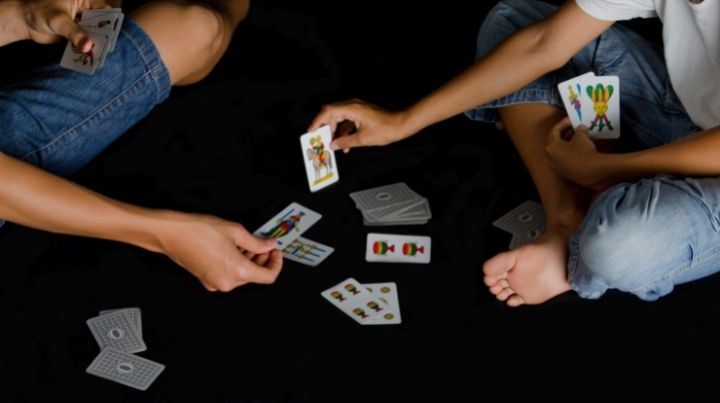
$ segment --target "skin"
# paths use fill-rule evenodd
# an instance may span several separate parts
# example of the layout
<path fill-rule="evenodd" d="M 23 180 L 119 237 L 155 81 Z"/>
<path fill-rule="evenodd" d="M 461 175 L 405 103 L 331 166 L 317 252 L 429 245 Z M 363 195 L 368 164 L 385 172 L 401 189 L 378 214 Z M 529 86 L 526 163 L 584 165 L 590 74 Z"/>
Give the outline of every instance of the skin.
<path fill-rule="evenodd" d="M 484 280 L 491 293 L 510 306 L 541 303 L 570 289 L 567 279 L 567 247 L 569 238 L 577 231 L 593 195 L 620 181 L 651 177 L 661 173 L 693 176 L 720 175 L 720 129 L 714 128 L 680 141 L 656 148 L 627 154 L 610 154 L 599 152 L 583 127 L 568 136 L 569 122 L 562 110 L 543 104 L 525 104 L 501 108 L 502 127 L 507 131 L 529 171 L 541 197 L 548 221 L 544 235 L 532 243 L 511 251 L 500 253 L 483 263 Z M 330 148 L 347 151 L 356 147 L 385 145 L 402 140 L 435 123 L 518 90 L 545 74 L 566 64 L 571 57 L 610 27 L 612 22 L 593 18 L 580 9 L 572 0 L 546 19 L 520 30 L 456 77 L 404 110 L 390 111 L 357 99 L 325 105 L 309 127 L 312 131 L 326 123 L 334 131 L 340 127 Z M 347 135 L 348 121 L 355 127 L 355 133 Z"/>
<path fill-rule="evenodd" d="M 275 281 L 282 268 L 282 253 L 276 249 L 276 241 L 257 238 L 239 224 L 211 216 L 144 208 L 108 198 L 11 157 L 0 153 L 0 217 L 19 224 L 52 232 L 107 239 L 132 244 L 154 252 L 163 253 L 196 277 L 206 289 L 213 291 L 228 291 L 248 283 L 270 284 Z M 145 30 L 156 45 L 175 85 L 191 84 L 205 77 L 220 59 L 227 48 L 236 26 L 245 18 L 250 3 L 246 1 L 210 1 L 201 3 L 169 0 L 151 2 L 136 10 L 131 16 Z M 42 44 L 68 37 L 77 47 L 88 50 L 93 46 L 91 40 L 73 21 L 76 14 L 90 7 L 110 7 L 106 1 L 40 0 L 23 1 L 0 0 L 0 45 L 30 39 Z"/>

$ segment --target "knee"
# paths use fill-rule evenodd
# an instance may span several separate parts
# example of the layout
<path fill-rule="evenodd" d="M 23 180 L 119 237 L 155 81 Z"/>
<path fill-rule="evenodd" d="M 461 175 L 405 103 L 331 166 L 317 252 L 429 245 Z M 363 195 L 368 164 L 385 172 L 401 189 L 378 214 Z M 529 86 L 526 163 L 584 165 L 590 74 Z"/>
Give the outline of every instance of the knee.
<path fill-rule="evenodd" d="M 626 291 L 631 291 L 644 286 L 658 268 L 672 262 L 665 262 L 671 257 L 667 249 L 677 244 L 678 239 L 673 239 L 672 227 L 674 218 L 671 213 L 655 211 L 651 214 L 636 205 L 619 206 L 610 203 L 594 210 L 585 220 L 589 220 L 579 240 L 578 251 L 580 259 L 591 277 L 598 279 L 608 287 Z"/>
<path fill-rule="evenodd" d="M 196 4 L 185 6 L 181 12 L 183 24 L 184 28 L 188 30 L 184 37 L 190 41 L 185 45 L 193 52 L 203 56 L 207 57 L 217 54 L 221 48 L 224 39 L 226 35 L 233 35 L 227 30 L 225 16 L 218 10 L 204 5 Z"/>

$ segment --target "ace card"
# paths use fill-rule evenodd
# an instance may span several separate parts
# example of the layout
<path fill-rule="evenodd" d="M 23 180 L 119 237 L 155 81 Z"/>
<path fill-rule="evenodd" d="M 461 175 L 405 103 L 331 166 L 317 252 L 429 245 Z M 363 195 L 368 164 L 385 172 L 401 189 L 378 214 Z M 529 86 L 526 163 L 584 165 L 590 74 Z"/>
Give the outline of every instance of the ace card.
<path fill-rule="evenodd" d="M 315 131 L 303 134 L 300 138 L 301 146 L 309 188 L 311 192 L 315 192 L 333 184 L 339 180 L 339 176 L 334 151 L 330 149 L 330 143 L 333 139 L 328 124 Z"/>

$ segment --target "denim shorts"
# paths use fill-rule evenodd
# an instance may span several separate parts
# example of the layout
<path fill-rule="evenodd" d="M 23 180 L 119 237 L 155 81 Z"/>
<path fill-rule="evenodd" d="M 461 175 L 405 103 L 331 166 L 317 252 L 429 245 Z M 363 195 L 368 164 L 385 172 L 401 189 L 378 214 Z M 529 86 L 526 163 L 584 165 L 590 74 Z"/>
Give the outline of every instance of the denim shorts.
<path fill-rule="evenodd" d="M 56 64 L 39 69 L 5 87 L 0 89 L 0 152 L 4 153 L 58 175 L 69 176 L 88 162 L 169 96 L 171 85 L 169 74 L 155 46 L 148 35 L 132 19 L 126 18 L 113 52 L 109 53 L 103 67 L 91 75 L 65 69 Z"/>
<path fill-rule="evenodd" d="M 578 231 L 569 242 L 568 277 L 571 288 L 584 298 L 599 298 L 607 289 L 616 289 L 634 294 L 644 300 L 654 300 L 672 291 L 675 285 L 705 277 L 720 271 L 720 178 L 682 178 L 660 175 L 630 183 L 621 183 L 605 191 L 591 206 Z M 632 138 L 630 143 L 640 148 L 650 148 L 671 142 L 700 130 L 690 119 L 671 87 L 661 48 L 621 25 L 615 24 L 571 59 L 565 66 L 544 76 L 512 94 L 465 112 L 471 119 L 487 122 L 499 122 L 498 108 L 514 104 L 539 103 L 563 107 L 556 88 L 558 83 L 589 71 L 594 71 L 596 75 L 618 75 L 621 85 L 621 116 L 622 136 Z M 489 13 L 479 32 L 476 56 L 481 57 L 514 32 L 549 15 L 557 8 L 544 2 L 530 0 L 504 0 Z"/>

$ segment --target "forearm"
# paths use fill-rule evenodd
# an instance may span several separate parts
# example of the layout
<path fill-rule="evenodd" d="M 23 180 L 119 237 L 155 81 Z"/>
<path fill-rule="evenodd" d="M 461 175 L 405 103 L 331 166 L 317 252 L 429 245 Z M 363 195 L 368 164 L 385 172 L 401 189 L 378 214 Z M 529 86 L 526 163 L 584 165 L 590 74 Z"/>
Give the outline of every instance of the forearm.
<path fill-rule="evenodd" d="M 720 126 L 659 147 L 626 154 L 607 155 L 607 163 L 606 168 L 614 182 L 626 181 L 646 177 L 650 177 L 660 174 L 669 174 L 683 177 L 688 176 L 720 176 Z"/>
<path fill-rule="evenodd" d="M 570 58 L 611 26 L 613 21 L 599 20 L 585 13 L 574 1 L 570 0 L 549 16 L 518 31 L 460 75 L 410 108 L 406 113 L 405 119 L 407 128 L 412 132 L 476 106 L 482 105 L 518 90 L 545 74 L 564 65 Z"/>
<path fill-rule="evenodd" d="M 0 153 L 0 217 L 9 221 L 35 228 L 53 232 L 106 239 L 124 242 L 160 252 L 160 243 L 157 236 L 158 229 L 162 227 L 162 219 L 163 213 L 130 205 L 105 197 L 73 183 L 52 175 L 35 167 Z"/>
<path fill-rule="evenodd" d="M 24 30 L 24 18 L 20 1 L 16 0 L 0 0 L 0 47 L 20 40 L 27 39 L 27 30 Z"/>

